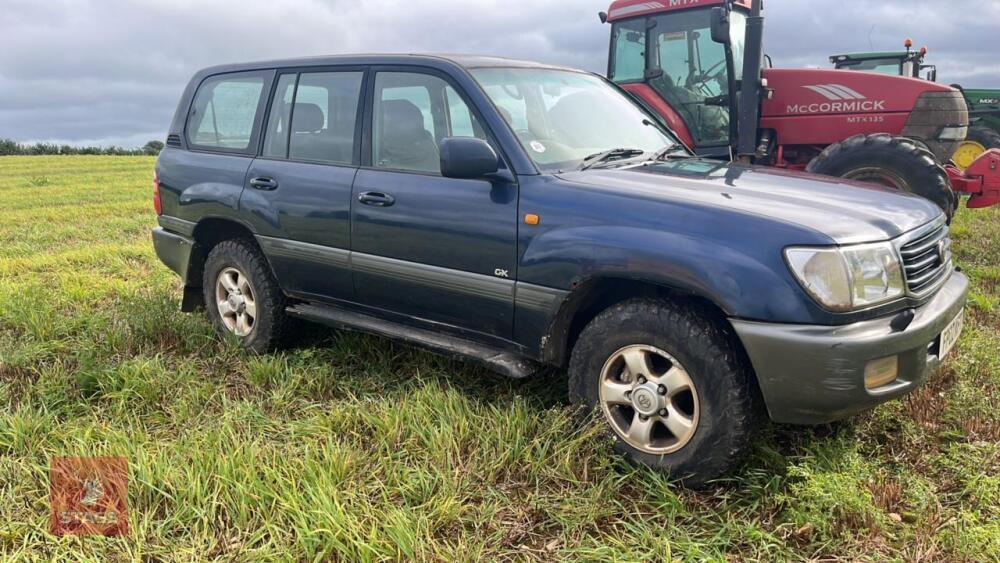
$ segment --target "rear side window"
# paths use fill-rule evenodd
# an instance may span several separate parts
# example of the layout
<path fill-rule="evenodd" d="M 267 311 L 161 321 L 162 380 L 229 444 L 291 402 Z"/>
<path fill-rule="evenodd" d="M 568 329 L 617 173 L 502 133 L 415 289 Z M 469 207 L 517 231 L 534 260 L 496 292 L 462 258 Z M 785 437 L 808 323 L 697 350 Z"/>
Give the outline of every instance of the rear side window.
<path fill-rule="evenodd" d="M 272 105 L 265 138 L 264 156 L 336 164 L 352 164 L 354 157 L 355 131 L 363 76 L 362 72 L 345 71 L 341 72 L 316 72 L 281 75 Z"/>
<path fill-rule="evenodd" d="M 259 73 L 239 73 L 212 77 L 204 81 L 197 92 L 188 120 L 187 130 L 188 142 L 195 147 L 233 151 L 247 151 L 250 146 L 265 84 L 265 77 Z"/>

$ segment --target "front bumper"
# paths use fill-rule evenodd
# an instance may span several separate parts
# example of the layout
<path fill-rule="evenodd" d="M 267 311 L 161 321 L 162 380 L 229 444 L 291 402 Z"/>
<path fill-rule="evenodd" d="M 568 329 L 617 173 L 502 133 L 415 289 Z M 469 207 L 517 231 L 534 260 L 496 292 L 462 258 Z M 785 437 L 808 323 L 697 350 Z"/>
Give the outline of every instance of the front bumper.
<path fill-rule="evenodd" d="M 735 320 L 731 321 L 751 360 L 770 416 L 774 422 L 796 424 L 820 424 L 848 417 L 905 394 L 920 386 L 940 365 L 938 351 L 941 333 L 966 305 L 969 283 L 965 275 L 955 271 L 930 302 L 912 311 L 913 319 L 904 330 L 893 329 L 893 320 L 902 313 L 883 318 L 841 326 L 792 325 Z M 865 389 L 864 374 L 867 361 L 899 355 L 899 373 L 896 382 L 874 390 Z"/>

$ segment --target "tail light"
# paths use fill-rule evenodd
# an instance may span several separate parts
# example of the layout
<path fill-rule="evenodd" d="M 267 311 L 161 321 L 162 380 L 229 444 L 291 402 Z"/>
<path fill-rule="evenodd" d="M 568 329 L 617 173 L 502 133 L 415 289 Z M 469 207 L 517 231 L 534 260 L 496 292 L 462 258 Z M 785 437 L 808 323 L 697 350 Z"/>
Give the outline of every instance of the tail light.
<path fill-rule="evenodd" d="M 158 173 L 154 170 L 153 183 L 153 203 L 155 211 L 157 215 L 162 215 L 162 205 L 160 193 L 160 183 Z"/>

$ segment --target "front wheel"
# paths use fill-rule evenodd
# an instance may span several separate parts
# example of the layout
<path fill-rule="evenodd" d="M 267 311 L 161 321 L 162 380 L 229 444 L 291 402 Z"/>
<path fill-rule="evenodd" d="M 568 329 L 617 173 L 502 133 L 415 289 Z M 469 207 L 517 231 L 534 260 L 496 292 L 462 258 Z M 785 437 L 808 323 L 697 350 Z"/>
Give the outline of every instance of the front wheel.
<path fill-rule="evenodd" d="M 598 415 L 606 425 L 616 450 L 632 461 L 663 470 L 688 486 L 699 486 L 732 470 L 749 449 L 757 417 L 756 387 L 751 371 L 730 335 L 695 309 L 660 300 L 636 299 L 615 305 L 601 313 L 583 330 L 573 350 L 569 367 L 571 401 Z"/>
<path fill-rule="evenodd" d="M 946 171 L 927 148 L 911 139 L 884 134 L 858 135 L 828 146 L 807 167 L 807 172 L 878 184 L 901 191 L 919 195 L 937 204 L 951 220 L 957 207 L 958 201 L 953 191 Z"/>

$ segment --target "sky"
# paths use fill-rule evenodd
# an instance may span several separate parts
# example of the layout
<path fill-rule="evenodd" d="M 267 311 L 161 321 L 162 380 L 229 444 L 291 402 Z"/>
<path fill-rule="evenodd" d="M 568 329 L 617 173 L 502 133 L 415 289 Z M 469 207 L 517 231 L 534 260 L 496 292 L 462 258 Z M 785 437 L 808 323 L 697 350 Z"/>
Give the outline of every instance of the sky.
<path fill-rule="evenodd" d="M 596 13 L 609 7 L 607 0 L 0 0 L 0 138 L 88 145 L 140 146 L 153 139 L 163 139 L 185 83 L 196 70 L 217 64 L 296 56 L 369 52 L 441 52 L 498 55 L 568 65 L 599 72 L 605 70 L 610 26 L 600 24 Z M 865 50 L 898 50 L 907 36 L 930 48 L 928 61 L 938 66 L 938 82 L 1000 88 L 1000 61 L 994 46 L 1000 27 L 1000 0 L 765 0 L 765 46 L 777 67 L 828 66 L 829 54 Z"/>

